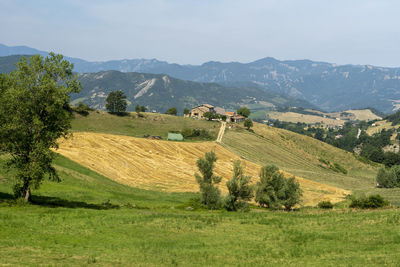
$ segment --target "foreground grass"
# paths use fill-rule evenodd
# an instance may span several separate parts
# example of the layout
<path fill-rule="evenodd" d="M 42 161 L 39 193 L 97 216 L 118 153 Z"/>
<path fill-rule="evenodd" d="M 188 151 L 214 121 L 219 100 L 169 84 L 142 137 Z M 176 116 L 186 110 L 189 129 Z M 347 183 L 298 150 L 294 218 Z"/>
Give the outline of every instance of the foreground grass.
<path fill-rule="evenodd" d="M 400 262 L 398 255 L 400 247 L 400 216 L 397 210 L 370 211 L 364 212 L 325 212 L 305 211 L 288 213 L 284 212 L 259 212 L 241 213 L 185 211 L 177 210 L 160 210 L 120 209 L 103 210 L 56 208 L 46 208 L 36 206 L 0 208 L 0 256 L 2 263 L 20 265 L 35 265 L 39 264 L 68 266 L 94 263 L 110 266 L 120 265 L 149 266 L 224 266 L 228 265 L 239 266 L 286 265 L 294 266 L 311 265 L 345 266 L 354 265 L 385 265 L 398 266 Z"/>
<path fill-rule="evenodd" d="M 75 118 L 72 122 L 72 130 L 76 131 L 97 132 L 138 137 L 142 137 L 145 135 L 156 136 L 160 136 L 164 139 L 167 139 L 168 132 L 175 131 L 181 131 L 186 128 L 195 129 L 207 129 L 215 141 L 220 126 L 220 122 L 193 119 L 189 118 L 184 118 L 180 116 L 174 116 L 162 114 L 142 113 L 144 117 L 143 118 L 137 117 L 136 113 L 130 113 L 126 116 L 122 116 L 112 115 L 104 111 L 93 111 L 86 117 L 75 113 Z"/>
<path fill-rule="evenodd" d="M 134 189 L 114 182 L 83 167 L 63 157 L 58 157 L 54 163 L 63 181 L 59 183 L 45 182 L 40 190 L 34 190 L 34 205 L 21 205 L 11 199 L 11 183 L 5 178 L 8 174 L 0 167 L 0 265 L 51 265 L 64 266 L 96 264 L 100 266 L 214 266 L 317 265 L 339 266 L 358 265 L 387 265 L 398 266 L 400 262 L 398 255 L 400 247 L 400 215 L 397 209 L 390 209 L 374 211 L 352 211 L 340 206 L 334 211 L 322 211 L 315 209 L 305 209 L 295 212 L 272 212 L 255 208 L 248 213 L 232 213 L 220 211 L 186 210 L 188 200 L 196 194 L 176 194 Z"/>

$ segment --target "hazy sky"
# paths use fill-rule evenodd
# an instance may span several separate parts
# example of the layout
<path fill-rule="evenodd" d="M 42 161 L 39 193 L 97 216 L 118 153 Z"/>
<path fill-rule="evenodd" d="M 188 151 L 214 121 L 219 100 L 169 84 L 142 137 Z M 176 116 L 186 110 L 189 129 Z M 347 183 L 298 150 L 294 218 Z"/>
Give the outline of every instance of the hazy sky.
<path fill-rule="evenodd" d="M 280 59 L 310 59 L 342 64 L 367 64 L 387 66 L 400 66 L 400 1 L 390 0 L 145 0 L 116 0 L 112 1 L 98 0 L 0 0 L 0 42 L 9 46 L 24 45 L 47 51 L 54 51 L 69 56 L 82 58 L 88 60 L 104 60 L 130 58 L 154 58 L 184 64 L 200 64 L 210 60 L 227 62 L 232 61 L 248 62 L 268 56 Z"/>

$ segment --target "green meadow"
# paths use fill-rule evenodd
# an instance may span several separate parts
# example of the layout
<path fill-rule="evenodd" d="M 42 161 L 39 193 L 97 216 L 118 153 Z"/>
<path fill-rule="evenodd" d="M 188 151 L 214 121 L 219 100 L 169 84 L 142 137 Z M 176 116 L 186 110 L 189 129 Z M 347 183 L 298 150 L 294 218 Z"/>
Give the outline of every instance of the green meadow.
<path fill-rule="evenodd" d="M 190 200 L 197 194 L 181 193 L 169 193 L 141 190 L 118 184 L 59 155 L 54 163 L 61 176 L 62 183 L 44 182 L 41 188 L 33 192 L 33 204 L 27 205 L 14 200 L 11 194 L 12 182 L 6 178 L 9 174 L 1 167 L 0 192 L 0 264 L 5 265 L 34 266 L 38 265 L 57 266 L 87 265 L 110 266 L 200 266 L 208 265 L 221 266 L 230 265 L 234 266 L 287 265 L 291 266 L 308 265 L 320 266 L 383 265 L 399 266 L 400 262 L 400 212 L 394 208 L 372 211 L 349 210 L 346 202 L 338 204 L 333 211 L 325 211 L 314 208 L 304 208 L 294 212 L 268 211 L 253 206 L 249 213 L 204 210 L 192 208 Z"/>

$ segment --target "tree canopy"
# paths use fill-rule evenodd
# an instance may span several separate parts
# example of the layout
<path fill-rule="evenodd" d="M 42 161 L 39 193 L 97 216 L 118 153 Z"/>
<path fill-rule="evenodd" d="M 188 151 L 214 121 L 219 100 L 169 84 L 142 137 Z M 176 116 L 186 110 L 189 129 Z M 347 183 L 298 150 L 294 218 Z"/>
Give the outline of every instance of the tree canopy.
<path fill-rule="evenodd" d="M 115 113 L 120 114 L 125 112 L 127 107 L 127 103 L 125 94 L 120 90 L 116 91 L 114 91 L 110 92 L 106 99 L 106 109 L 112 113 Z"/>
<path fill-rule="evenodd" d="M 241 115 L 247 118 L 248 117 L 249 117 L 251 112 L 250 111 L 247 107 L 241 107 L 237 110 L 237 114 Z"/>
<path fill-rule="evenodd" d="M 176 116 L 177 115 L 177 111 L 176 107 L 173 107 L 169 108 L 166 112 L 166 114 L 171 115 L 175 115 Z"/>
<path fill-rule="evenodd" d="M 50 148 L 57 148 L 57 138 L 67 136 L 73 114 L 69 105 L 70 94 L 79 92 L 81 88 L 80 84 L 72 73 L 73 65 L 67 61 L 63 60 L 63 56 L 50 53 L 48 57 L 44 58 L 38 55 L 33 56 L 28 59 L 24 57 L 17 63 L 17 70 L 7 75 L 0 75 L 0 151 L 7 153 L 11 156 L 8 166 L 16 170 L 15 175 L 16 182 L 14 188 L 14 192 L 17 197 L 24 197 L 27 202 L 31 198 L 31 187 L 38 188 L 44 177 L 48 176 L 49 179 L 58 181 L 59 177 L 51 163 L 55 155 Z"/>

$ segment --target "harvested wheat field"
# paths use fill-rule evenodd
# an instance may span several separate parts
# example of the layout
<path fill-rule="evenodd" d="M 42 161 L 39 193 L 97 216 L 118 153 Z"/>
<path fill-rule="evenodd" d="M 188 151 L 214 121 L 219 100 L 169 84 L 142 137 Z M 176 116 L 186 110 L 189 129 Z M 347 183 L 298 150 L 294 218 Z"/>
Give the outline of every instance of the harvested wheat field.
<path fill-rule="evenodd" d="M 198 186 L 193 175 L 197 170 L 196 162 L 198 158 L 204 156 L 204 152 L 214 151 L 218 158 L 215 169 L 216 174 L 223 177 L 221 184 L 221 192 L 226 192 L 225 182 L 232 177 L 233 162 L 240 157 L 214 142 L 189 143 L 152 140 L 109 134 L 80 132 L 74 134 L 72 138 L 60 141 L 60 146 L 57 152 L 107 177 L 120 183 L 139 188 L 173 192 L 198 192 Z M 303 205 L 314 205 L 323 200 L 329 200 L 336 203 L 351 192 L 335 187 L 326 185 L 297 177 L 304 192 Z M 246 174 L 251 175 L 253 182 L 257 181 L 260 166 L 242 159 Z"/>

